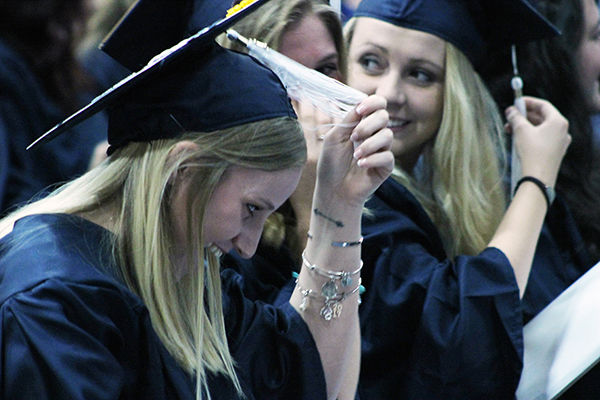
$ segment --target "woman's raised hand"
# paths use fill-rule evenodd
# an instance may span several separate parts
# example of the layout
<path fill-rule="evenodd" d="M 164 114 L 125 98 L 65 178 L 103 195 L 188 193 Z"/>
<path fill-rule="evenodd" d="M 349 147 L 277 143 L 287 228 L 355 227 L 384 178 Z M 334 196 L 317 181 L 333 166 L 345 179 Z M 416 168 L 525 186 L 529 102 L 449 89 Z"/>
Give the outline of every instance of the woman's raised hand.
<path fill-rule="evenodd" d="M 366 200 L 392 172 L 394 164 L 394 158 L 391 151 L 392 137 L 392 132 L 387 128 L 389 117 L 386 109 L 386 101 L 382 96 L 372 95 L 359 104 L 354 110 L 349 112 L 342 122 L 328 132 L 324 139 L 322 151 L 318 164 L 316 193 L 323 199 L 327 199 L 345 202 L 349 205 L 362 206 Z"/>
<path fill-rule="evenodd" d="M 569 123 L 551 103 L 541 99 L 530 97 L 524 97 L 527 109 L 527 118 L 521 115 L 514 106 L 508 107 L 506 111 L 506 116 L 514 137 L 515 142 L 521 162 L 522 175 L 536 177 L 549 186 L 554 186 L 556 181 L 561 162 L 571 141 L 571 137 L 568 131 Z"/>

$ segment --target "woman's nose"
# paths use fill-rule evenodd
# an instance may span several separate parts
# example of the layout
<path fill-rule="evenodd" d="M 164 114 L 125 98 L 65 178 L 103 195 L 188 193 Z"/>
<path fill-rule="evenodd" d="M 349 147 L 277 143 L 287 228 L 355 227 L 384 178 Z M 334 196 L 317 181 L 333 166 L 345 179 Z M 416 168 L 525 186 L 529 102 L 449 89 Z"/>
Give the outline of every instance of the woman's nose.
<path fill-rule="evenodd" d="M 245 229 L 237 236 L 233 240 L 233 245 L 236 250 L 241 257 L 247 259 L 251 258 L 255 253 L 262 234 L 262 226 L 259 228 Z"/>
<path fill-rule="evenodd" d="M 377 83 L 375 94 L 379 95 L 383 97 L 388 101 L 388 105 L 391 104 L 402 105 L 406 102 L 406 98 L 401 78 L 399 73 L 390 71 L 386 74 L 380 77 Z"/>

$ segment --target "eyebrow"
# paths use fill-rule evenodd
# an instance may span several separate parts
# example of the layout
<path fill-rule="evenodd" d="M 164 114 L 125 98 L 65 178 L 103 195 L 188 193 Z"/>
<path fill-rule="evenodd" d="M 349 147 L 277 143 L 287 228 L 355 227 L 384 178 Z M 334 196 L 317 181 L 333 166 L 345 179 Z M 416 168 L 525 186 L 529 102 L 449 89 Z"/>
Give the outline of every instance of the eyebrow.
<path fill-rule="evenodd" d="M 411 58 L 408 63 L 415 64 L 426 64 L 432 67 L 441 71 L 442 71 L 446 68 L 444 66 L 423 58 Z"/>
<path fill-rule="evenodd" d="M 275 206 L 269 201 L 263 198 L 259 197 L 260 198 L 257 198 L 256 202 L 261 203 L 260 206 L 264 209 L 271 211 L 273 211 L 275 210 Z"/>
<path fill-rule="evenodd" d="M 368 45 L 372 46 L 378 49 L 387 55 L 389 55 L 389 52 L 387 48 L 372 42 L 368 41 L 364 43 L 360 46 Z"/>
<path fill-rule="evenodd" d="M 322 63 L 332 61 L 339 61 L 339 57 L 337 53 L 335 52 L 324 57 L 319 60 L 319 63 Z"/>

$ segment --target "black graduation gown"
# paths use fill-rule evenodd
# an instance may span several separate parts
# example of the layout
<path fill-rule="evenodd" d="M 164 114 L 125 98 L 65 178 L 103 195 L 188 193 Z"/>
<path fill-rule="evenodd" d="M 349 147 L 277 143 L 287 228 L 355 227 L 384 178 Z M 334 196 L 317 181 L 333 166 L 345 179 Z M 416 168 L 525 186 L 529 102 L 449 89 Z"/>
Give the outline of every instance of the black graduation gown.
<path fill-rule="evenodd" d="M 28 200 L 50 186 L 73 178 L 87 171 L 95 145 L 105 139 L 107 123 L 105 113 L 97 114 L 50 142 L 28 151 L 25 149 L 29 144 L 67 116 L 48 97 L 41 84 L 22 57 L 0 39 L 0 144 L 2 148 L 0 152 L 0 215 L 12 206 Z M 91 94 L 82 94 L 82 106 L 92 99 Z"/>
<path fill-rule="evenodd" d="M 595 264 L 591 259 L 567 205 L 561 197 L 557 196 L 554 202 L 548 211 L 536 249 L 531 271 L 525 293 L 522 300 L 523 304 L 524 322 L 526 323 Z"/>
<path fill-rule="evenodd" d="M 477 256 L 460 256 L 453 260 L 447 259 L 438 231 L 422 207 L 410 192 L 392 179 L 388 179 L 366 205 L 374 215 L 363 219 L 363 283 L 366 289 L 360 309 L 362 341 L 362 360 L 359 390 L 360 400 L 389 399 L 510 399 L 514 397 L 522 366 L 522 323 L 519 290 L 509 261 L 500 250 L 490 247 Z"/>
<path fill-rule="evenodd" d="M 160 342 L 151 325 L 147 309 L 138 297 L 126 288 L 111 265 L 110 254 L 103 244 L 108 243 L 109 233 L 101 227 L 78 217 L 56 214 L 27 216 L 18 221 L 12 233 L 0 242 L 0 399 L 196 399 L 193 379 L 179 367 Z M 301 318 L 289 304 L 278 308 L 250 302 L 241 295 L 238 275 L 230 271 L 223 276 L 224 308 L 229 345 L 236 362 L 240 381 L 248 399 L 325 399 L 325 383 L 318 353 L 311 335 Z M 236 399 L 233 388 L 222 376 L 211 376 L 209 382 L 212 399 Z"/>
<path fill-rule="evenodd" d="M 258 300 L 270 304 L 278 305 L 288 301 L 295 286 L 295 279 L 293 279 L 293 272 L 299 269 L 288 248 L 284 246 L 278 249 L 266 244 L 262 239 L 254 256 L 249 259 L 243 259 L 234 251 L 222 257 L 222 264 L 226 271 L 234 271 L 242 277 L 240 284 L 246 297 L 252 300 Z"/>
<path fill-rule="evenodd" d="M 377 213 L 375 218 L 365 217 L 363 223 L 365 236 L 363 282 L 368 289 L 360 310 L 363 323 L 363 372 L 360 391 L 364 398 L 386 398 L 396 391 L 401 398 L 512 398 L 520 375 L 522 359 L 521 324 L 516 297 L 517 289 L 508 261 L 495 249 L 488 249 L 477 257 L 460 257 L 453 263 L 447 260 L 436 228 L 413 196 L 398 183 L 388 180 L 367 206 Z M 559 195 L 547 215 L 538 244 L 527 288 L 521 304 L 524 324 L 592 266 L 570 211 Z M 244 292 L 247 296 L 273 304 L 282 304 L 289 298 L 294 286 L 290 276 L 295 266 L 287 249 L 276 250 L 261 243 L 255 256 L 249 260 L 242 260 L 234 254 L 226 256 L 227 265 L 244 276 Z M 598 393 L 586 381 L 592 381 L 596 369 L 572 389 L 571 393 Z M 461 350 L 475 357 L 481 353 L 487 361 L 478 360 L 469 366 Z M 484 275 L 475 275 L 471 281 L 465 271 L 475 264 Z M 450 339 L 436 338 L 436 346 L 429 346 L 430 336 L 439 336 L 443 330 Z M 501 350 L 494 350 L 494 340 L 507 345 L 508 351 L 503 355 Z M 491 331 L 493 336 L 483 345 L 470 345 L 470 340 L 476 343 Z M 478 320 L 478 313 L 484 314 L 486 308 L 497 317 Z M 485 289 L 477 296 L 468 296 L 467 291 L 479 286 Z M 373 277 L 372 265 L 382 262 L 382 272 Z M 393 365 L 395 357 L 400 360 L 398 366 L 390 368 L 388 364 L 379 364 L 379 357 Z M 392 265 L 397 260 L 408 271 L 400 272 Z M 427 358 L 439 356 L 438 365 L 433 368 Z M 404 319 L 394 319 L 395 314 L 407 311 Z M 388 337 L 389 350 L 378 337 Z M 401 377 L 408 374 L 404 370 L 412 370 L 406 384 Z M 390 246 L 397 241 L 401 250 L 390 250 Z M 493 357 L 499 357 L 503 366 L 497 367 Z M 379 280 L 386 283 L 386 289 L 378 288 Z M 375 380 L 383 381 L 380 393 Z M 377 329 L 367 326 L 375 319 Z M 446 302 L 441 312 L 437 302 Z M 443 349 L 443 355 L 436 355 L 438 349 Z M 377 261 L 383 251 L 383 261 Z M 418 324 L 429 324 L 424 329 Z M 435 325 L 436 317 L 442 321 Z M 499 332 L 493 332 L 497 324 Z M 474 383 L 478 388 L 472 391 Z"/>

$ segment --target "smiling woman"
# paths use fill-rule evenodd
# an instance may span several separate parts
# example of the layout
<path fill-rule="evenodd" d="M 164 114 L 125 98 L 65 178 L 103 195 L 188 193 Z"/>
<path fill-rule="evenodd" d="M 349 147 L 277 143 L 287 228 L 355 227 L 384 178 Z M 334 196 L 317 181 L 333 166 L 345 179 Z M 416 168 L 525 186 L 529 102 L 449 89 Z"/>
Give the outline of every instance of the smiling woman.
<path fill-rule="evenodd" d="M 249 258 L 255 253 L 265 220 L 274 211 L 290 196 L 296 187 L 301 174 L 301 167 L 279 171 L 267 171 L 232 168 L 224 175 L 222 184 L 216 189 L 206 210 L 207 218 L 205 224 L 205 243 L 214 245 L 225 253 L 235 250 L 244 258 Z"/>
<path fill-rule="evenodd" d="M 366 93 L 376 93 L 386 98 L 388 103 L 387 109 L 390 114 L 390 127 L 394 134 L 393 149 L 398 165 L 406 171 L 412 171 L 425 146 L 431 143 L 439 129 L 442 118 L 443 96 L 445 79 L 446 47 L 444 40 L 434 35 L 421 31 L 408 29 L 371 18 L 365 18 L 354 22 L 352 45 L 349 52 L 350 70 L 350 78 L 354 87 Z"/>
<path fill-rule="evenodd" d="M 108 107 L 108 158 L 86 174 L 0 220 L 0 398 L 205 399 L 353 399 L 357 383 L 359 348 L 358 312 L 360 279 L 360 244 L 344 249 L 332 244 L 360 237 L 360 218 L 364 203 L 394 167 L 384 99 L 371 95 L 347 115 L 344 126 L 333 129 L 323 143 L 312 206 L 318 212 L 310 220 L 311 231 L 317 240 L 309 242 L 303 252 L 312 266 L 301 268 L 292 297 L 278 308 L 251 301 L 243 295 L 239 278 L 221 271 L 219 259 L 209 248 L 236 249 L 246 257 L 254 253 L 265 218 L 293 192 L 306 159 L 306 145 L 293 108 L 282 84 L 272 72 L 249 57 L 217 46 L 213 38 L 264 1 L 245 1 L 249 6 L 230 17 L 202 21 L 209 28 L 192 37 L 185 36 L 192 11 L 214 6 L 214 1 L 162 2 L 139 0 L 111 34 L 106 49 L 123 64 L 156 66 L 152 74 L 135 73 L 82 110 L 90 110 L 99 104 Z M 81 110 L 67 120 L 73 123 L 90 115 Z M 64 123 L 47 134 L 58 135 Z M 366 129 L 347 128 L 365 123 Z"/>
<path fill-rule="evenodd" d="M 533 176 L 551 187 L 570 139 L 565 120 L 550 103 L 534 98 L 526 98 L 529 121 L 514 108 L 507 109 L 507 119 L 518 143 L 524 174 L 530 176 L 518 189 L 508 208 L 503 180 L 505 171 L 504 132 L 497 106 L 479 74 L 486 60 L 487 48 L 509 47 L 512 42 L 531 40 L 556 33 L 526 0 L 494 2 L 471 0 L 362 0 L 353 17 L 344 27 L 349 51 L 348 84 L 367 93 L 385 97 L 394 135 L 392 147 L 398 168 L 366 204 L 371 213 L 363 218 L 363 279 L 366 289 L 360 311 L 362 343 L 359 395 L 362 400 L 398 398 L 417 399 L 513 399 L 521 371 L 522 325 L 520 295 L 524 294 L 538 237 L 549 203 L 545 199 L 545 186 L 531 183 Z"/>

